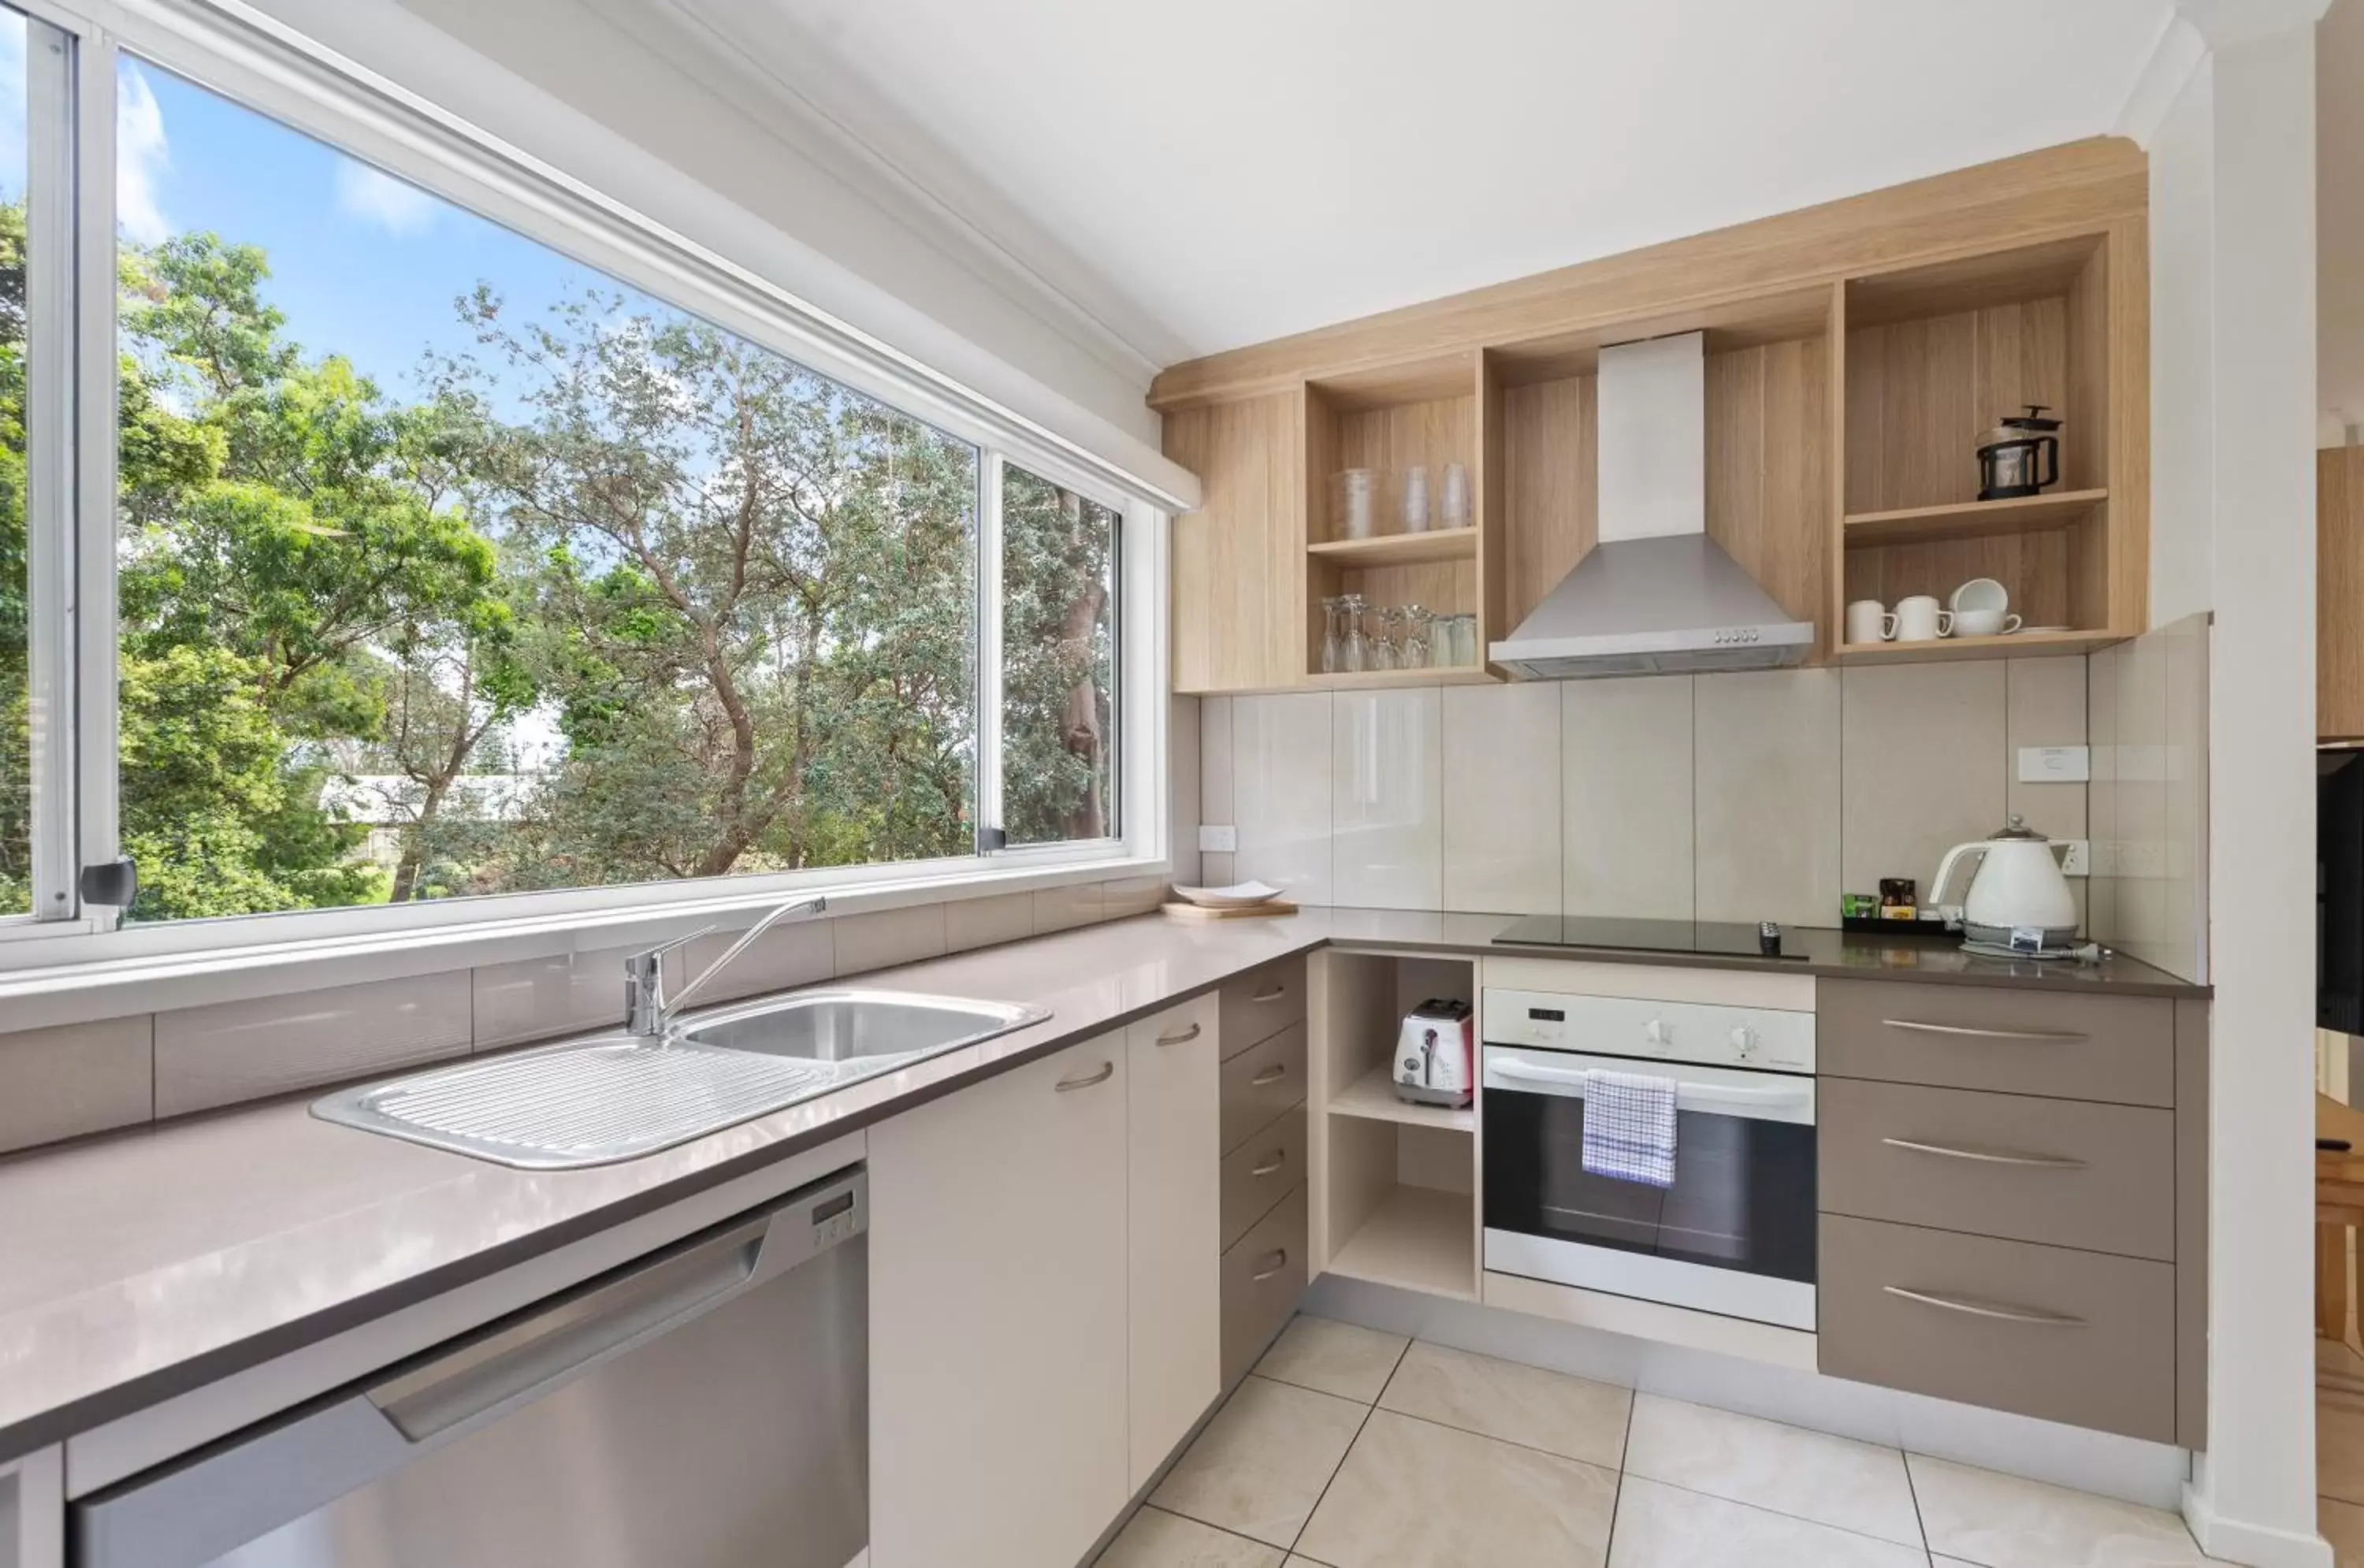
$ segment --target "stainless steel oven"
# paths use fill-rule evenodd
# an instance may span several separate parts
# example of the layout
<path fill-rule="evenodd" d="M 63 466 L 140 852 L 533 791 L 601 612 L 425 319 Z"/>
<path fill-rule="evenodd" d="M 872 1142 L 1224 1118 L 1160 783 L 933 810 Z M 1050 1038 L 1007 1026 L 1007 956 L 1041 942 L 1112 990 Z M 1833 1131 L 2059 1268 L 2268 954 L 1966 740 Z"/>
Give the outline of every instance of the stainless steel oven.
<path fill-rule="evenodd" d="M 1817 1154 L 1812 1012 L 1493 990 L 1486 992 L 1482 1084 L 1485 1263 L 1486 1269 L 1811 1331 L 1816 1327 Z M 1588 1172 L 1582 1157 L 1588 1070 L 1646 1074 L 1673 1081 L 1676 1107 L 1674 1179 L 1666 1188 Z"/>

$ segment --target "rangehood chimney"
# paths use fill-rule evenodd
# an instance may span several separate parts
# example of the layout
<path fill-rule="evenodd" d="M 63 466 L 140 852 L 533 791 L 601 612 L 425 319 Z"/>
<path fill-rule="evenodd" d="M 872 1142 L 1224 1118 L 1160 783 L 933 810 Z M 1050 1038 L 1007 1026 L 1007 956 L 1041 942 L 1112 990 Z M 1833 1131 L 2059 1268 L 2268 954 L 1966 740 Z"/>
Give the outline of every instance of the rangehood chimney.
<path fill-rule="evenodd" d="M 1703 333 L 1694 333 L 1602 348 L 1598 369 L 1599 542 L 1511 634 L 1489 648 L 1491 661 L 1522 678 L 1557 679 L 1768 668 L 1799 662 L 1813 644 L 1813 627 L 1795 621 L 1706 533 Z"/>

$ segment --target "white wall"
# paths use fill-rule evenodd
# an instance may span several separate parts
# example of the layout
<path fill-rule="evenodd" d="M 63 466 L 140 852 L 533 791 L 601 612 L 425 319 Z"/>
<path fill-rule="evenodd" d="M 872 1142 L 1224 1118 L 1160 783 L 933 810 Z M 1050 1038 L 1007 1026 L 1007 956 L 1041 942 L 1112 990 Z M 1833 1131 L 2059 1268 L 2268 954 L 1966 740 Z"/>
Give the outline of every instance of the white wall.
<path fill-rule="evenodd" d="M 2314 6 L 2285 7 L 2278 32 L 2228 33 L 2229 10 L 2198 15 L 2213 48 L 2151 140 L 2154 291 L 2154 625 L 2195 609 L 2211 609 L 2209 833 L 2213 1008 L 2209 1437 L 2186 1506 L 2204 1547 L 2235 1562 L 2322 1568 L 2331 1555 L 2315 1536 L 2311 1315 L 2313 1004 L 2314 359 Z"/>
<path fill-rule="evenodd" d="M 951 223 L 931 214 L 925 201 L 743 79 L 734 82 L 643 21 L 632 33 L 581 0 L 252 0 L 258 10 L 765 277 L 770 282 L 1099 455 L 1148 476 L 1168 473 L 1155 450 L 1159 423 L 1142 402 L 1154 368 Z"/>

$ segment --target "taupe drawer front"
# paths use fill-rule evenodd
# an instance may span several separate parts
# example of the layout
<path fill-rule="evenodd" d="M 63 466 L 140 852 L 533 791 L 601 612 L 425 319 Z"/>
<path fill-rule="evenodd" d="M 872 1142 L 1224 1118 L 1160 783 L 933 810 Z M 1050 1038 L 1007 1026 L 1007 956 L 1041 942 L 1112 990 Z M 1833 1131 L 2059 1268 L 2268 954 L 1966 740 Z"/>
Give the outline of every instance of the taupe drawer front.
<path fill-rule="evenodd" d="M 1306 1099 L 1306 1027 L 1301 1022 L 1220 1064 L 1221 1150 L 1227 1154 L 1285 1109 Z"/>
<path fill-rule="evenodd" d="M 1223 1255 L 1221 1267 L 1221 1351 L 1226 1385 L 1246 1372 L 1301 1296 L 1307 1283 L 1308 1190 L 1301 1184 Z"/>
<path fill-rule="evenodd" d="M 2173 1267 L 2169 1264 L 1826 1215 L 1822 1221 L 1819 1296 L 1819 1362 L 1822 1373 L 2162 1442 L 2174 1440 Z"/>
<path fill-rule="evenodd" d="M 1820 1207 L 1827 1212 L 2165 1261 L 2174 1257 L 2174 1112 L 2161 1109 L 1824 1078 L 1818 1084 Z"/>
<path fill-rule="evenodd" d="M 1307 1016 L 1305 961 L 1301 955 L 1269 963 L 1237 976 L 1221 986 L 1220 993 L 1221 1051 L 1228 1057 L 1266 1040 L 1289 1025 L 1303 1021 Z"/>
<path fill-rule="evenodd" d="M 1290 1191 L 1307 1183 L 1306 1151 L 1307 1110 L 1302 1103 L 1284 1113 L 1222 1158 L 1221 1178 L 1221 1245 L 1227 1250 Z"/>
<path fill-rule="evenodd" d="M 1824 980 L 1817 987 L 1817 1062 L 1820 1074 L 2167 1107 L 2173 1104 L 2173 1003 L 2166 998 L 2086 996 L 1981 986 Z"/>

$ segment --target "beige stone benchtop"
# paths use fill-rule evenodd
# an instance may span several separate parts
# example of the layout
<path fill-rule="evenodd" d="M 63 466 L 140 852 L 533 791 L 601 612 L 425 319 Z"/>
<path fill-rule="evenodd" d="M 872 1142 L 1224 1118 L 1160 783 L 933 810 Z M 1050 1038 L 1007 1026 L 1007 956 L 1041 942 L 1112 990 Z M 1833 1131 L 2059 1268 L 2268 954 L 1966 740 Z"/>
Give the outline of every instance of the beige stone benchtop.
<path fill-rule="evenodd" d="M 929 961 L 864 977 L 864 985 L 1044 1005 L 1052 1020 L 629 1162 L 571 1172 L 521 1172 L 315 1120 L 304 1096 L 165 1123 L 0 1160 L 0 1461 L 630 1218 L 1073 1041 L 1144 1016 L 1263 962 L 1331 943 L 1379 950 L 1537 952 L 1494 944 L 1509 916 L 1311 908 L 1292 917 L 1198 923 L 1151 915 Z M 2202 994 L 2162 973 L 2122 958 L 2098 969 L 2049 969 L 1968 958 L 1948 948 L 1901 949 L 1823 931 L 1790 930 L 1781 972 L 2174 995 Z M 1772 968 L 1763 960 L 1697 960 L 1589 951 L 1588 960 Z"/>

